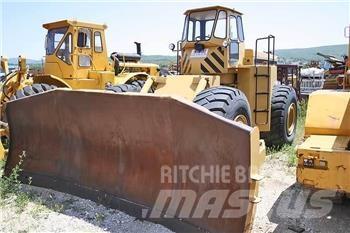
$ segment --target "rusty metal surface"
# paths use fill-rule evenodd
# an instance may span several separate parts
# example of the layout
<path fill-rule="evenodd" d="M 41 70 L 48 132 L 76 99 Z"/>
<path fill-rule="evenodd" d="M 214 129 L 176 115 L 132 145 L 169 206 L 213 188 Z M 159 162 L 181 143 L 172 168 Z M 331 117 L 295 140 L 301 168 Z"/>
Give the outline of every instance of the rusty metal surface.
<path fill-rule="evenodd" d="M 230 183 L 162 183 L 160 179 L 161 166 L 190 165 L 229 165 L 233 167 L 240 165 L 246 168 L 250 167 L 250 128 L 238 126 L 193 106 L 193 104 L 167 97 L 144 96 L 61 90 L 56 90 L 9 103 L 7 107 L 7 115 L 10 127 L 10 149 L 6 167 L 6 174 L 18 161 L 18 155 L 26 150 L 26 157 L 23 164 L 22 180 L 32 176 L 32 184 L 61 191 L 97 201 L 109 206 L 120 209 L 137 217 L 142 217 L 141 208 L 152 208 L 161 189 L 183 189 L 194 190 L 200 196 L 208 190 L 219 189 L 227 189 L 231 192 L 249 189 L 249 179 L 242 183 L 235 183 L 234 174 L 230 173 Z M 181 220 L 177 219 L 152 219 L 177 231 L 193 231 L 199 229 L 214 232 L 243 232 L 247 219 L 246 215 L 240 218 L 230 219 L 190 218 Z M 234 203 L 244 209 L 251 210 L 252 204 Z M 226 202 L 224 207 L 231 208 Z"/>

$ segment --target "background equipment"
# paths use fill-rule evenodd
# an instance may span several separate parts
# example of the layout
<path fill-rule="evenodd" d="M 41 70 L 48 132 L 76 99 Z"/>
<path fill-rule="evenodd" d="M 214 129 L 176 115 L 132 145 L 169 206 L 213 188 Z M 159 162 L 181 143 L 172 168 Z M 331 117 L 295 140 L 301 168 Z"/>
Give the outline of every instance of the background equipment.
<path fill-rule="evenodd" d="M 332 190 L 341 194 L 350 194 L 350 183 L 349 179 L 350 173 L 350 96 L 349 88 L 350 80 L 350 63 L 347 59 L 344 76 L 343 90 L 327 90 L 317 91 L 311 94 L 309 99 L 306 119 L 305 124 L 305 135 L 306 141 L 297 147 L 298 164 L 297 167 L 297 181 L 303 185 L 316 189 L 323 189 Z M 350 36 L 349 38 L 349 47 L 350 45 Z M 349 48 L 349 56 L 350 54 L 350 46 Z"/>

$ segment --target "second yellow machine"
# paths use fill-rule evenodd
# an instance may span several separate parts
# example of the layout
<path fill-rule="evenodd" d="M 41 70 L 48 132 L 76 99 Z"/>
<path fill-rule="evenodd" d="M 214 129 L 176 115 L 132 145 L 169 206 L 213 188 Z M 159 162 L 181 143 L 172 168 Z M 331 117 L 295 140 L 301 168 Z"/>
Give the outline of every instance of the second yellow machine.
<path fill-rule="evenodd" d="M 331 190 L 342 196 L 350 196 L 350 183 L 349 179 L 350 173 L 350 83 L 350 60 L 347 59 L 344 69 L 343 90 L 323 90 L 317 91 L 311 94 L 309 99 L 305 125 L 305 141 L 297 147 L 297 154 L 298 162 L 296 175 L 298 183 L 313 189 L 322 189 Z M 350 55 L 350 36 L 349 36 L 348 58 Z M 346 27 L 350 34 L 350 27 Z"/>
<path fill-rule="evenodd" d="M 170 49 L 178 52 L 178 65 L 180 74 L 166 77 L 149 77 L 142 89 L 143 93 L 153 92 L 158 95 L 172 95 L 181 96 L 211 111 L 228 119 L 238 121 L 248 125 L 258 127 L 267 146 L 280 146 L 286 143 L 291 144 L 295 138 L 297 119 L 297 99 L 295 91 L 291 86 L 281 85 L 277 83 L 277 68 L 275 58 L 275 37 L 271 35 L 256 40 L 255 50 L 245 48 L 245 38 L 241 13 L 233 9 L 219 6 L 209 7 L 189 10 L 185 12 L 185 22 L 181 40 L 175 45 L 170 43 Z M 263 49 L 267 50 L 264 52 L 258 52 Z"/>

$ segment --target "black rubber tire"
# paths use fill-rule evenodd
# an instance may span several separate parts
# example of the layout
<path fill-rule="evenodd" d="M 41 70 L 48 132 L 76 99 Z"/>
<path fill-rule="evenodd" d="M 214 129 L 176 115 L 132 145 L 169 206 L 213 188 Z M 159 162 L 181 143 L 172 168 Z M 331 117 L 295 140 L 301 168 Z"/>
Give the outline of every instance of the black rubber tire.
<path fill-rule="evenodd" d="M 24 87 L 24 88 L 17 91 L 11 98 L 11 100 L 20 99 L 25 97 L 30 96 L 41 93 L 47 91 L 57 88 L 56 86 L 42 83 L 37 83 L 35 84 L 29 85 Z"/>
<path fill-rule="evenodd" d="M 261 138 L 265 140 L 265 144 L 270 147 L 280 147 L 286 144 L 292 144 L 295 138 L 297 125 L 298 108 L 297 101 L 297 97 L 294 89 L 291 87 L 283 85 L 275 85 L 273 88 L 271 103 L 271 128 L 270 132 L 261 132 Z M 288 113 L 288 109 L 293 103 L 295 104 L 296 118 L 294 130 L 291 134 L 288 135 L 287 123 Z"/>
<path fill-rule="evenodd" d="M 214 113 L 224 117 L 231 120 L 235 119 L 239 115 L 244 115 L 247 119 L 249 125 L 251 125 L 251 113 L 249 104 L 247 99 L 244 93 L 237 89 L 229 87 L 223 86 L 217 86 L 219 87 L 214 87 L 204 90 L 197 95 L 194 100 L 194 103 L 204 107 L 210 111 Z"/>
<path fill-rule="evenodd" d="M 107 86 L 106 90 L 112 91 L 116 93 L 135 92 L 140 92 L 145 83 L 145 81 L 143 80 L 135 80 L 130 83 L 117 85 L 108 87 Z M 153 89 L 152 89 L 148 92 L 153 93 Z"/>

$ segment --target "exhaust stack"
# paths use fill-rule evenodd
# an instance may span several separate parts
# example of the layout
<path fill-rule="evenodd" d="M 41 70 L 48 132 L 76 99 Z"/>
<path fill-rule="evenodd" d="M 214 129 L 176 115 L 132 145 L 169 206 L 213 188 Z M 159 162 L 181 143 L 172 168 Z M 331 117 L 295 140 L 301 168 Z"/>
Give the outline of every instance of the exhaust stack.
<path fill-rule="evenodd" d="M 136 53 L 141 56 L 141 43 L 137 42 L 134 42 L 136 46 L 136 50 L 137 52 Z"/>

